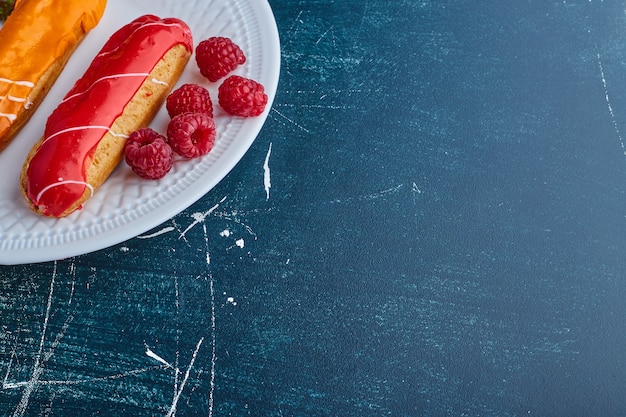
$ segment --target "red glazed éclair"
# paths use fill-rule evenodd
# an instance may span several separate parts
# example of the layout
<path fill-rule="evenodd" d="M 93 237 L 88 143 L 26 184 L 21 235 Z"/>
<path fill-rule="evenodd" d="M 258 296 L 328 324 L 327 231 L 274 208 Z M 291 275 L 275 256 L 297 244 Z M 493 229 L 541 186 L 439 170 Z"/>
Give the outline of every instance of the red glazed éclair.
<path fill-rule="evenodd" d="M 110 37 L 84 74 L 75 84 L 48 119 L 43 136 L 31 150 L 22 168 L 21 179 L 22 192 L 30 208 L 37 213 L 52 217 L 65 217 L 80 208 L 106 180 L 122 159 L 125 143 L 130 133 L 149 124 L 156 114 L 183 71 L 192 53 L 193 43 L 190 28 L 182 21 L 175 18 L 161 18 L 151 15 L 144 15 L 124 26 Z"/>
<path fill-rule="evenodd" d="M 4 149 L 31 117 L 58 77 L 73 52 L 86 35 L 99 23 L 106 6 L 106 0 L 17 0 L 13 10 L 0 30 L 0 150 Z"/>

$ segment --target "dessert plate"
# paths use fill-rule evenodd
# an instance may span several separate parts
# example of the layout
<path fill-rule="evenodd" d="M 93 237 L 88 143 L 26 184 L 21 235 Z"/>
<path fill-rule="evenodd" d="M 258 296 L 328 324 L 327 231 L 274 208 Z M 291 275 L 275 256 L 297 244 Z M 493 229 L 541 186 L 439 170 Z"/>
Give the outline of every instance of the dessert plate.
<path fill-rule="evenodd" d="M 42 262 L 84 254 L 111 246 L 150 230 L 187 208 L 214 187 L 239 161 L 251 145 L 265 122 L 276 92 L 280 67 L 280 47 L 277 29 L 273 14 L 266 0 L 193 0 L 184 2 L 173 0 L 109 0 L 106 11 L 99 24 L 86 38 L 72 56 L 65 69 L 27 125 L 0 155 L 0 265 Z M 191 27 L 195 43 L 212 36 L 228 36 L 242 48 L 248 60 L 233 73 L 257 80 L 264 85 L 268 96 L 268 104 L 263 114 L 255 118 L 240 118 L 228 116 L 216 104 L 214 115 L 218 136 L 214 147 L 208 155 L 194 160 L 177 159 L 172 170 L 161 181 L 140 180 L 123 162 L 82 209 L 65 218 L 59 219 L 46 218 L 32 212 L 27 208 L 19 189 L 19 176 L 22 164 L 31 146 L 42 134 L 47 117 L 84 71 L 110 35 L 126 23 L 143 14 L 152 14 L 162 17 L 179 17 Z M 193 56 L 177 85 L 193 81 L 208 88 L 215 103 L 218 83 L 210 83 L 200 75 Z M 169 119 L 163 107 L 150 126 L 161 132 L 165 131 Z"/>

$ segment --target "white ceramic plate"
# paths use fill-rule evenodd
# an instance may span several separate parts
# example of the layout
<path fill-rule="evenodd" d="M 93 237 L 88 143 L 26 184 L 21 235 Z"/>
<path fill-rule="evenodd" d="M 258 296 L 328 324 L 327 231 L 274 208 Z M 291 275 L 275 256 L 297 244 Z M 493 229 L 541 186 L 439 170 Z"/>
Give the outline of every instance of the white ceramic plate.
<path fill-rule="evenodd" d="M 150 230 L 187 208 L 214 187 L 239 161 L 253 142 L 265 121 L 276 91 L 280 65 L 280 50 L 278 34 L 273 14 L 266 0 L 109 0 L 103 18 L 74 53 L 67 66 L 29 123 L 0 155 L 0 264 L 18 264 L 42 262 L 88 253 L 116 244 Z M 192 29 L 195 44 L 211 36 L 226 36 L 232 38 L 243 50 L 247 57 L 246 63 L 238 68 L 234 73 L 260 81 L 265 87 L 269 100 L 265 112 L 260 117 L 244 119 L 227 116 L 216 104 L 218 83 L 210 83 L 199 75 L 193 56 L 178 84 L 189 82 L 201 83 L 211 91 L 215 107 L 214 112 L 218 135 L 214 149 L 205 157 L 189 161 L 177 160 L 171 172 L 159 181 L 139 180 L 123 162 L 83 209 L 63 219 L 49 219 L 33 213 L 26 207 L 18 187 L 19 172 L 26 155 L 33 143 L 41 136 L 47 117 L 85 69 L 110 35 L 122 26 L 142 14 L 154 14 L 161 17 L 177 17 L 183 19 Z M 166 112 L 163 108 L 152 124 L 154 128 L 164 133 L 168 120 Z"/>

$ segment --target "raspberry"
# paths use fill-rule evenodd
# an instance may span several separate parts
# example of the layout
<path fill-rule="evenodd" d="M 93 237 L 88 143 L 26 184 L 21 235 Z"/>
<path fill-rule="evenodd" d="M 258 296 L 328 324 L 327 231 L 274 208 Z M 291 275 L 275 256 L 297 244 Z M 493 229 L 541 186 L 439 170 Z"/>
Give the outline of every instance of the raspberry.
<path fill-rule="evenodd" d="M 245 117 L 258 116 L 264 111 L 268 98 L 264 91 L 264 86 L 253 80 L 239 76 L 234 75 L 227 78 L 218 89 L 218 101 L 221 107 L 228 113 L 232 115 Z"/>
<path fill-rule="evenodd" d="M 200 85 L 194 84 L 184 84 L 169 95 L 166 100 L 166 108 L 168 113 L 171 118 L 181 113 L 188 112 L 198 112 L 205 113 L 211 117 L 213 117 L 213 109 L 209 91 Z"/>
<path fill-rule="evenodd" d="M 246 58 L 239 46 L 234 43 L 231 39 L 224 37 L 212 37 L 201 42 L 197 45 L 195 58 L 201 74 L 211 82 L 215 82 L 226 75 L 237 67 L 245 62 Z"/>
<path fill-rule="evenodd" d="M 149 128 L 144 128 L 131 133 L 125 146 L 125 158 L 126 162 L 137 175 L 146 179 L 160 179 L 172 169 L 173 157 L 172 149 L 166 141 L 164 137 L 157 132 Z"/>
<path fill-rule="evenodd" d="M 201 156 L 207 154 L 212 148 L 215 142 L 216 134 L 216 127 L 212 118 L 203 113 L 183 113 L 174 117 L 170 122 L 167 129 L 168 142 L 174 151 L 183 157 L 190 158 Z"/>

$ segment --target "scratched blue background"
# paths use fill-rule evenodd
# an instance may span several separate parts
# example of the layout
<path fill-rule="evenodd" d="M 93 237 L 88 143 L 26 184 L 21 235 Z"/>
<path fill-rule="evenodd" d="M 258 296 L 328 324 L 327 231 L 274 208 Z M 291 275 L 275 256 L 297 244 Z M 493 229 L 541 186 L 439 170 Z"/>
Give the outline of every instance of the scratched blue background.
<path fill-rule="evenodd" d="M 271 0 L 282 42 L 282 71 L 276 100 L 267 123 L 249 152 L 225 180 L 190 208 L 144 236 L 92 254 L 38 265 L 0 267 L 0 416 L 550 416 L 626 416 L 626 90 L 626 2 L 605 0 L 440 1 Z M 271 197 L 265 195 L 263 166 L 269 154 Z"/>

